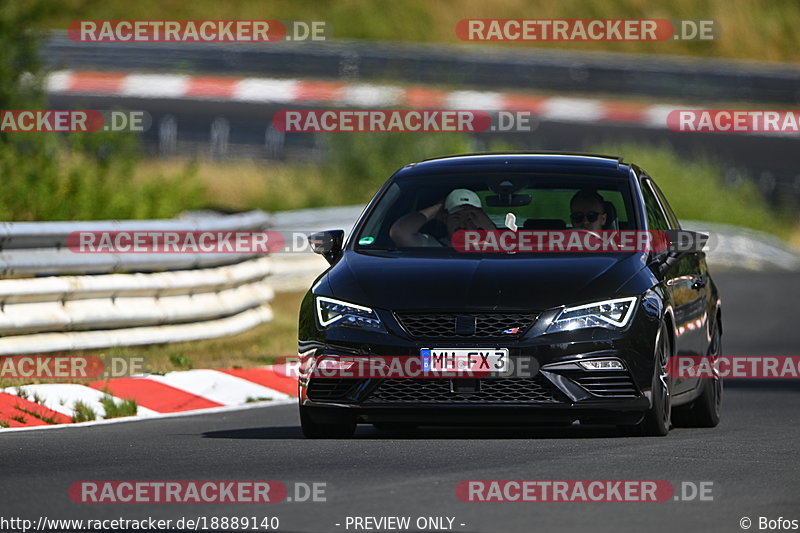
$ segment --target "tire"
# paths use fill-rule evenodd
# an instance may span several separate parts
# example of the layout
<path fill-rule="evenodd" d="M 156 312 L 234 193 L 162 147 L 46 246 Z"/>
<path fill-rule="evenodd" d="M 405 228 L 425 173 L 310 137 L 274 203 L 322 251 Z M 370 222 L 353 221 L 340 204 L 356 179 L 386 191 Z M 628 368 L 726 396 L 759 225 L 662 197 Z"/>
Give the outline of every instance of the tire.
<path fill-rule="evenodd" d="M 709 379 L 703 379 L 702 391 L 699 397 L 689 404 L 675 409 L 673 413 L 673 420 L 676 427 L 716 427 L 720 420 L 720 412 L 723 393 L 723 385 L 720 377 Z M 717 326 L 709 350 L 709 356 L 716 357 L 721 354 L 721 334 Z"/>
<path fill-rule="evenodd" d="M 657 334 L 654 352 L 654 370 L 651 391 L 651 407 L 647 412 L 643 420 L 636 428 L 635 432 L 643 436 L 666 436 L 669 432 L 671 424 L 671 408 L 670 379 L 667 373 L 667 362 L 671 352 L 669 337 L 666 325 L 662 323 Z"/>
<path fill-rule="evenodd" d="M 306 408 L 300 406 L 299 410 L 300 414 L 301 428 L 305 437 L 311 439 L 344 439 L 351 438 L 355 432 L 356 424 L 352 418 L 348 418 L 342 417 L 341 421 L 328 423 L 319 423 L 314 421 L 311 417 Z"/>

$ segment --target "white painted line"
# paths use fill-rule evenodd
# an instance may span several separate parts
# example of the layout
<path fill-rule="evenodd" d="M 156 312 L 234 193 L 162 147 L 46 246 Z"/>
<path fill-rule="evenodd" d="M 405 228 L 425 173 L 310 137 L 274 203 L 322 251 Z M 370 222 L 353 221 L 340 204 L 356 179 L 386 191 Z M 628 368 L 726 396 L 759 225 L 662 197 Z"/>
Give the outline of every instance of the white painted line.
<path fill-rule="evenodd" d="M 641 124 L 651 127 L 667 129 L 667 117 L 669 113 L 679 108 L 673 105 L 652 105 L 645 112 L 645 119 Z"/>
<path fill-rule="evenodd" d="M 546 120 L 572 121 L 579 122 L 597 122 L 601 120 L 603 116 L 603 110 L 601 102 L 597 100 L 573 98 L 553 98 L 546 100 L 543 104 L 542 118 Z"/>
<path fill-rule="evenodd" d="M 132 74 L 125 77 L 121 89 L 121 94 L 128 96 L 147 97 L 168 97 L 177 98 L 185 96 L 189 81 L 187 76 L 147 74 Z"/>
<path fill-rule="evenodd" d="M 445 99 L 445 107 L 448 109 L 462 109 L 471 110 L 494 111 L 504 109 L 504 104 L 505 98 L 502 93 L 482 91 L 451 91 Z"/>
<path fill-rule="evenodd" d="M 401 100 L 404 94 L 404 90 L 396 86 L 365 84 L 352 84 L 345 87 L 343 92 L 342 103 L 364 107 L 369 107 L 373 106 L 380 107 L 397 105 Z"/>
<path fill-rule="evenodd" d="M 46 91 L 56 93 L 65 92 L 69 89 L 72 79 L 72 71 L 68 70 L 64 70 L 60 71 L 55 71 L 47 75 L 45 82 L 45 87 Z"/>
<path fill-rule="evenodd" d="M 263 78 L 247 78 L 242 80 L 235 86 L 232 99 L 242 101 L 267 102 L 292 102 L 296 100 L 296 88 L 298 84 L 297 80 L 290 79 L 286 80 Z"/>

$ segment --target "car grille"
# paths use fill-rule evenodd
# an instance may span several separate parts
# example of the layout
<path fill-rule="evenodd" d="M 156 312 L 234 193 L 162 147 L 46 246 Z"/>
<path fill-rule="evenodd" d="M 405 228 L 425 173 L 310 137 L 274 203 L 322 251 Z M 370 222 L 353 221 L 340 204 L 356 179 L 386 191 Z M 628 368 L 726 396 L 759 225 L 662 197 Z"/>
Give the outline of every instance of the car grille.
<path fill-rule="evenodd" d="M 438 404 L 442 403 L 457 404 L 507 404 L 552 403 L 563 401 L 563 397 L 548 380 L 540 375 L 533 378 L 496 378 L 480 380 L 480 391 L 465 393 L 452 393 L 450 379 L 384 379 L 363 404 Z"/>
<path fill-rule="evenodd" d="M 638 390 L 631 377 L 627 371 L 598 371 L 590 373 L 586 372 L 574 373 L 565 373 L 566 376 L 573 380 L 594 395 L 606 397 L 611 396 L 619 397 L 620 396 L 638 396 Z"/>
<path fill-rule="evenodd" d="M 345 398 L 355 385 L 363 380 L 348 378 L 322 378 L 318 379 L 310 379 L 307 394 L 311 400 L 335 400 Z"/>
<path fill-rule="evenodd" d="M 396 316 L 403 327 L 412 337 L 432 339 L 450 338 L 487 337 L 516 338 L 524 334 L 531 326 L 537 318 L 537 314 L 523 313 L 478 313 L 474 314 L 462 313 L 403 313 Z"/>

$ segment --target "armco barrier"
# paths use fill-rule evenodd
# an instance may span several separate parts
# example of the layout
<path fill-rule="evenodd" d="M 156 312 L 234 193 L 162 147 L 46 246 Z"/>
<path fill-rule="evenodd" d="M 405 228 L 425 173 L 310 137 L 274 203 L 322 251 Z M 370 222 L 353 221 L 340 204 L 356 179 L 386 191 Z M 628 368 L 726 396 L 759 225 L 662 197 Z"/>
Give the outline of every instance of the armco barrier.
<path fill-rule="evenodd" d="M 115 274 L 95 276 L 75 276 L 55 278 L 69 287 L 57 291 L 37 285 L 50 279 L 12 280 L 0 280 L 0 299 L 3 303 L 3 310 L 0 314 L 0 334 L 29 333 L 41 331 L 94 329 L 164 324 L 197 321 L 232 315 L 260 305 L 272 299 L 273 291 L 265 279 L 269 273 L 269 258 L 260 258 L 235 265 L 206 270 L 192 270 L 152 274 Z M 236 268 L 251 271 L 247 276 L 236 275 Z"/>
<path fill-rule="evenodd" d="M 270 223 L 269 215 L 260 211 L 252 211 L 245 213 L 223 216 L 207 213 L 190 213 L 181 218 L 169 220 L 55 222 L 7 222 L 0 225 L 0 275 L 31 274 L 35 275 L 76 273 L 143 272 L 178 269 L 191 269 L 230 264 L 249 258 L 254 254 L 75 254 L 66 248 L 67 235 L 76 231 L 151 231 L 155 230 L 172 231 L 222 231 L 267 229 Z"/>
<path fill-rule="evenodd" d="M 269 303 L 273 296 L 270 257 L 249 254 L 77 254 L 66 248 L 67 235 L 78 230 L 104 231 L 207 231 L 262 230 L 270 226 L 270 217 L 265 212 L 253 211 L 235 215 L 192 214 L 181 219 L 138 221 L 4 223 L 0 229 L 0 267 L 5 275 L 48 275 L 44 277 L 1 279 L 0 285 L 0 355 L 6 355 L 184 341 L 216 337 L 240 332 L 273 318 Z M 88 275 L 63 275 L 76 273 L 92 273 Z"/>

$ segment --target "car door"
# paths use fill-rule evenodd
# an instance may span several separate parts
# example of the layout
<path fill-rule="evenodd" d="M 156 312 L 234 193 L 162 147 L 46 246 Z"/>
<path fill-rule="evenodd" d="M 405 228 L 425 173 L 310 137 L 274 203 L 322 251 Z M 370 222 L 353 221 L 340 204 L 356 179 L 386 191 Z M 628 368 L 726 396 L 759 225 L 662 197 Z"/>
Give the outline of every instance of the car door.
<path fill-rule="evenodd" d="M 664 282 L 672 302 L 675 321 L 675 348 L 674 352 L 676 356 L 691 356 L 704 355 L 707 342 L 705 332 L 706 310 L 708 298 L 707 274 L 702 266 L 705 264 L 703 252 L 693 252 L 685 255 L 671 266 L 664 276 Z M 680 225 L 671 208 L 655 183 L 646 176 L 642 181 L 642 193 L 645 201 L 649 230 L 679 230 Z M 676 377 L 673 381 L 673 396 L 691 392 L 697 385 L 697 379 L 685 379 Z"/>

